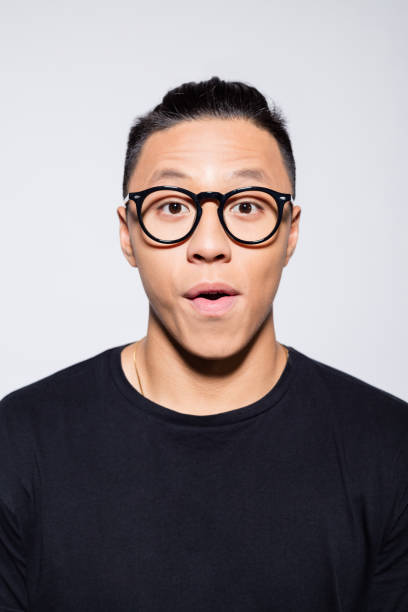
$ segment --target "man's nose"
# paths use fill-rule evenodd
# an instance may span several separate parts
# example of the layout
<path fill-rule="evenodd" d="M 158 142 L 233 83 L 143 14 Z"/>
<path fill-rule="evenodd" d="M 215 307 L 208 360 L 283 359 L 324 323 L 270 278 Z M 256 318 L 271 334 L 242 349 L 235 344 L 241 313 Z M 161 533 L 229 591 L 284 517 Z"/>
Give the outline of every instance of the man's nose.
<path fill-rule="evenodd" d="M 202 213 L 198 225 L 190 238 L 188 246 L 189 255 L 207 259 L 219 258 L 221 254 L 227 257 L 230 249 L 229 240 L 218 216 L 218 208 L 219 202 L 214 199 L 206 199 L 202 204 Z"/>
<path fill-rule="evenodd" d="M 211 233 L 218 232 L 222 235 L 226 237 L 226 234 L 222 226 L 218 215 L 219 201 L 214 198 L 207 198 L 201 202 L 202 210 L 201 217 L 194 233 L 199 232 L 208 231 Z"/>

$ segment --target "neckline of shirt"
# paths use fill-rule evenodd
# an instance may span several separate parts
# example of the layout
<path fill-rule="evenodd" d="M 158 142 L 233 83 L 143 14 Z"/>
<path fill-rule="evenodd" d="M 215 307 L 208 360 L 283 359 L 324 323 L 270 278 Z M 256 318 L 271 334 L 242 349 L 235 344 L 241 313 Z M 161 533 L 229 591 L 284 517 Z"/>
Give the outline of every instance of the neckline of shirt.
<path fill-rule="evenodd" d="M 298 357 L 296 350 L 292 347 L 281 343 L 288 351 L 288 358 L 281 374 L 274 386 L 262 397 L 254 402 L 228 411 L 207 415 L 195 415 L 176 411 L 155 402 L 140 393 L 130 382 L 125 375 L 121 362 L 121 350 L 134 342 L 130 342 L 108 349 L 107 354 L 111 375 L 119 391 L 132 405 L 135 410 L 141 410 L 155 417 L 175 423 L 199 426 L 209 426 L 231 424 L 253 417 L 275 406 L 285 394 L 296 369 Z"/>

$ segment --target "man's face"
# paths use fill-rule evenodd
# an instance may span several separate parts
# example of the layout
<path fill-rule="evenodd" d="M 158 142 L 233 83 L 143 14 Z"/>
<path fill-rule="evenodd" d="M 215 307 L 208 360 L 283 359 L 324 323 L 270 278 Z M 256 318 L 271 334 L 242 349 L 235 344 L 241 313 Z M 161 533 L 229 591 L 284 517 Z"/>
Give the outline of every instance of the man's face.
<path fill-rule="evenodd" d="M 127 224 L 124 206 L 117 209 L 120 220 L 120 236 L 122 251 L 131 265 L 139 268 L 140 277 L 150 304 L 150 324 L 161 324 L 187 351 L 205 358 L 225 358 L 243 348 L 252 338 L 271 313 L 271 308 L 280 280 L 283 267 L 287 264 L 296 246 L 300 213 L 300 206 L 294 206 L 291 221 L 290 204 L 285 204 L 283 218 L 278 230 L 268 241 L 255 245 L 239 244 L 226 234 L 217 217 L 218 201 L 209 199 L 202 202 L 203 210 L 199 224 L 192 236 L 180 244 L 165 245 L 154 241 L 144 234 L 137 220 L 135 203 L 131 201 Z M 243 119 L 215 119 L 211 118 L 183 122 L 151 135 L 144 144 L 138 161 L 129 181 L 128 192 L 137 191 L 156 185 L 167 185 L 183 187 L 194 192 L 209 191 L 226 192 L 240 187 L 263 186 L 285 193 L 291 193 L 290 181 L 275 139 L 266 131 Z M 223 282 L 233 286 L 239 293 L 231 309 L 218 316 L 207 316 L 197 311 L 183 294 L 198 282 Z M 255 169 L 263 171 L 264 178 L 255 178 L 250 175 L 232 178 L 233 171 Z M 172 169 L 184 174 L 189 178 L 177 178 L 167 175 L 155 180 L 152 176 L 165 169 Z"/>

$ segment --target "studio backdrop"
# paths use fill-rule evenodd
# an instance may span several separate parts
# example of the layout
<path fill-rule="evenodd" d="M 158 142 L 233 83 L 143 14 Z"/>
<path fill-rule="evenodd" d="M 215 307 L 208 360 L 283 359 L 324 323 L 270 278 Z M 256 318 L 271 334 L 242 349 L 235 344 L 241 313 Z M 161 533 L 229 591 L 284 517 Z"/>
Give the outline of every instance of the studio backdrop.
<path fill-rule="evenodd" d="M 1 389 L 2 395 L 115 345 L 134 341 L 146 334 L 148 303 L 136 268 L 129 267 L 120 249 L 117 207 L 121 202 L 121 186 L 127 133 L 134 118 L 154 107 L 166 91 L 186 81 L 197 81 L 217 76 L 254 85 L 286 115 L 297 167 L 297 204 L 302 208 L 298 246 L 283 274 L 274 307 L 277 340 L 407 400 L 408 216 L 405 191 L 407 167 L 407 4 L 402 1 L 316 1 L 190 2 L 152 3 L 129 0 L 109 3 L 90 1 L 55 2 L 26 0 L 2 5 L 0 40 L 2 64 L 1 139 Z"/>

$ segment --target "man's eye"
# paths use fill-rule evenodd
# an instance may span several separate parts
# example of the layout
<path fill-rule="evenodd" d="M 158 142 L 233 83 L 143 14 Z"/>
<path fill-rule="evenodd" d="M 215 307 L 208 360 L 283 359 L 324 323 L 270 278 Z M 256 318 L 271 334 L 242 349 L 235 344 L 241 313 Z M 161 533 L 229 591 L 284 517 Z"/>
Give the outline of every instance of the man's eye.
<path fill-rule="evenodd" d="M 170 214 L 175 215 L 179 214 L 180 212 L 190 212 L 190 211 L 189 207 L 185 204 L 180 202 L 174 201 L 170 201 L 172 202 L 167 202 L 160 205 L 158 208 L 160 210 Z M 168 207 L 167 211 L 166 207 Z M 183 210 L 184 207 L 184 211 Z"/>
<path fill-rule="evenodd" d="M 254 214 L 258 210 L 262 208 L 259 204 L 253 201 L 243 200 L 233 205 L 229 210 L 242 214 Z"/>

